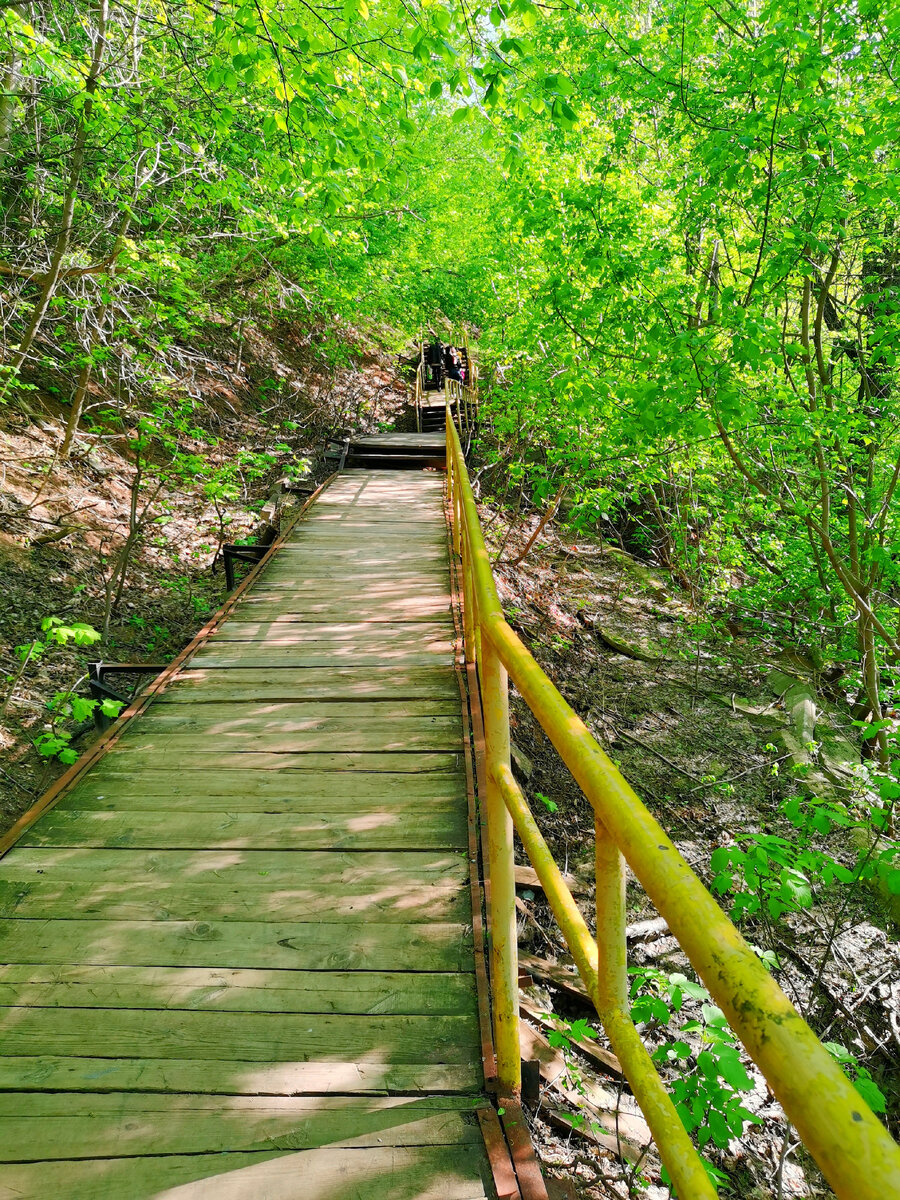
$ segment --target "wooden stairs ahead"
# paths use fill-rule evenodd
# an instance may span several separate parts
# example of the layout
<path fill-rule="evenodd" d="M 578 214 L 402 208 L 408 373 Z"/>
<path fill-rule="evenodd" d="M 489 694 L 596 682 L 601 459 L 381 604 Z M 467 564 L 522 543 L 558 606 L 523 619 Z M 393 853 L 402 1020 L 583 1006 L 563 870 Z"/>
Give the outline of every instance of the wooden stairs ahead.
<path fill-rule="evenodd" d="M 185 657 L 45 799 L 43 815 L 27 817 L 0 871 L 0 1200 L 50 1196 L 62 1200 L 470 1200 L 526 1194 L 521 1128 L 506 1135 L 520 1148 L 510 1155 L 485 1084 L 493 1066 L 482 974 L 481 917 L 468 739 L 455 660 L 456 635 L 441 474 L 407 470 L 351 470 L 334 478 Z M 361 464 L 443 456 L 443 444 L 431 433 L 423 442 L 359 439 L 354 453 Z"/>

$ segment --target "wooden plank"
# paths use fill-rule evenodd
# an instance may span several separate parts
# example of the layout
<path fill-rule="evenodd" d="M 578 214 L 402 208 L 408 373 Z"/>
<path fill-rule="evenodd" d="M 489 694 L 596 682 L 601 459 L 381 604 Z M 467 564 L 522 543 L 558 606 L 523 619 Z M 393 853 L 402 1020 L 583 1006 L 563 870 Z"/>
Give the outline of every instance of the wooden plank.
<path fill-rule="evenodd" d="M 249 624 L 260 626 L 258 633 L 261 638 L 274 639 L 281 644 L 299 644 L 310 642 L 326 644 L 355 643 L 361 639 L 382 644 L 410 644 L 423 641 L 446 644 L 448 640 L 448 628 L 452 628 L 452 623 L 446 621 L 410 624 L 406 622 L 388 623 L 354 622 L 305 622 L 301 629 L 284 629 L 277 625 L 268 627 L 258 622 Z M 213 636 L 212 640 L 220 639 L 231 627 L 232 622 L 227 622 Z M 240 631 L 243 636 L 248 636 L 251 631 L 245 628 Z"/>
<path fill-rule="evenodd" d="M 342 851 L 168 850 L 84 849 L 30 848 L 18 846 L 0 862 L 0 878 L 29 880 L 52 872 L 54 879 L 91 877 L 143 881 L 149 886 L 162 879 L 200 881 L 210 876 L 223 881 L 235 878 L 249 886 L 256 878 L 277 885 L 312 878 L 321 889 L 355 886 L 375 892 L 379 887 L 409 887 L 464 883 L 468 877 L 467 856 L 455 851 Z"/>
<path fill-rule="evenodd" d="M 279 568 L 296 570 L 303 558 L 327 567 L 340 566 L 342 562 L 363 571 L 395 564 L 407 572 L 428 569 L 429 564 L 439 564 L 442 570 L 447 560 L 447 547 L 439 544 L 430 545 L 423 543 L 408 547 L 400 542 L 361 548 L 356 541 L 349 543 L 336 538 L 330 543 L 322 542 L 312 546 L 300 541 L 286 543 L 282 545 L 263 574 L 264 578 L 273 573 L 277 575 Z"/>
<path fill-rule="evenodd" d="M 432 595 L 423 593 L 415 597 L 392 594 L 382 597 L 361 597 L 352 604 L 327 594 L 297 596 L 294 592 L 267 591 L 254 597 L 235 612 L 232 623 L 280 622 L 314 624 L 350 621 L 359 623 L 397 625 L 442 624 L 445 629 L 454 628 L 449 598 L 436 592 Z"/>
<path fill-rule="evenodd" d="M 398 752 L 394 753 L 332 752 L 273 753 L 233 750 L 227 754 L 198 747 L 197 749 L 183 752 L 179 759 L 181 769 L 187 771 L 256 770 L 292 773 L 331 771 L 351 773 L 362 772 L 458 774 L 462 765 L 460 755 L 450 753 Z M 104 770 L 114 770 L 118 764 L 132 772 L 171 766 L 172 752 L 155 749 L 142 750 L 131 746 L 123 739 L 115 744 L 104 757 Z"/>
<path fill-rule="evenodd" d="M 192 661 L 205 668 L 312 668 L 324 668 L 330 671 L 335 667 L 349 663 L 374 667 L 386 666 L 421 667 L 444 660 L 450 656 L 450 649 L 448 645 L 425 648 L 384 647 L 360 648 L 350 644 L 317 650 L 314 646 L 286 646 L 222 641 L 216 644 L 209 644 L 197 652 Z"/>
<path fill-rule="evenodd" d="M 352 563 L 344 564 L 338 568 L 338 564 L 324 564 L 324 569 L 312 571 L 310 564 L 300 564 L 303 570 L 298 570 L 295 562 L 293 569 L 284 571 L 282 577 L 275 577 L 268 568 L 258 580 L 259 594 L 286 593 L 300 597 L 310 595 L 373 599 L 389 595 L 408 595 L 412 589 L 420 588 L 427 594 L 449 594 L 449 570 L 446 563 L 411 572 L 407 569 L 385 569 L 364 572 L 354 571 Z"/>
<path fill-rule="evenodd" d="M 204 849 L 246 848 L 251 849 L 464 849 L 467 842 L 467 816 L 461 805 L 457 811 L 371 814 L 339 813 L 295 815 L 232 811 L 228 812 L 180 811 L 169 809 L 129 812 L 54 809 L 22 835 L 20 846 L 57 846 Z"/>
<path fill-rule="evenodd" d="M 365 668 L 356 666 L 332 666 L 327 673 L 313 669 L 281 667 L 262 669 L 240 666 L 224 670 L 209 666 L 200 667 L 192 662 L 191 667 L 178 675 L 173 683 L 153 701 L 155 705 L 209 700 L 280 699 L 288 701 L 313 700 L 351 702 L 386 699 L 451 698 L 458 703 L 459 693 L 456 675 L 451 665 L 435 663 L 426 667 L 373 666 Z"/>
<path fill-rule="evenodd" d="M 59 802 L 58 808 L 100 809 L 169 807 L 172 801 L 188 803 L 206 811 L 231 810 L 305 813 L 325 810 L 367 812 L 396 811 L 426 807 L 430 810 L 451 809 L 465 802 L 465 775 L 455 774 L 355 773 L 351 780 L 340 772 L 304 772 L 302 776 L 248 771 L 190 773 L 165 768 L 146 772 L 136 779 L 128 772 L 93 770 Z"/>
<path fill-rule="evenodd" d="M 407 1146 L 437 1145 L 474 1146 L 483 1141 L 473 1108 L 480 1102 L 472 1097 L 373 1097 L 363 1101 L 354 1096 L 298 1097 L 234 1097 L 226 1107 L 220 1098 L 200 1094 L 162 1097 L 115 1092 L 90 1097 L 32 1093 L 15 1095 L 0 1094 L 0 1163 L 158 1154 L 196 1154 L 243 1150 L 312 1149 L 323 1146 L 361 1148 L 387 1144 Z"/>
<path fill-rule="evenodd" d="M 355 546 L 368 543 L 390 549 L 400 542 L 416 552 L 422 547 L 447 546 L 447 527 L 437 523 L 427 526 L 417 523 L 408 524 L 383 522 L 372 523 L 364 530 L 333 523 L 323 524 L 303 523 L 285 544 L 287 548 L 306 545 Z"/>
<path fill-rule="evenodd" d="M 446 449 L 446 434 L 442 431 L 416 432 L 399 432 L 387 431 L 381 433 L 365 435 L 357 435 L 351 438 L 351 446 L 381 447 L 380 446 L 405 448 L 413 450 L 421 448 L 435 449 Z"/>
<path fill-rule="evenodd" d="M 324 619 L 333 620 L 343 619 L 370 623 L 417 622 L 432 622 L 444 616 L 450 621 L 451 608 L 449 598 L 441 595 L 409 597 L 390 596 L 379 601 L 369 600 L 352 603 L 343 602 L 338 598 L 298 598 L 293 595 L 283 599 L 271 592 L 252 595 L 232 616 L 231 623 L 253 622 L 259 620 L 274 622 L 320 622 Z"/>
<path fill-rule="evenodd" d="M 359 753 L 376 752 L 391 753 L 452 751 L 461 747 L 462 740 L 458 720 L 448 719 L 450 727 L 441 727 L 425 719 L 421 728 L 413 719 L 384 724 L 374 721 L 361 723 L 323 720 L 311 723 L 313 727 L 282 731 L 246 723 L 243 728 L 229 728 L 227 722 L 197 723 L 186 731 L 169 724 L 146 726 L 142 720 L 122 736 L 118 744 L 119 751 L 156 752 L 178 755 L 214 749 L 222 755 L 241 754 L 246 752 L 297 755 L 309 753 L 346 752 Z"/>
<path fill-rule="evenodd" d="M 183 968 L 33 964 L 0 966 L 0 1007 L 109 1008 L 247 1012 L 342 1013 L 391 1015 L 464 1014 L 476 1012 L 475 977 L 467 973 L 290 971 L 217 968 Z"/>
<path fill-rule="evenodd" d="M 249 701 L 204 701 L 201 693 L 195 693 L 192 704 L 182 704 L 178 713 L 154 700 L 139 719 L 146 728 L 149 722 L 163 723 L 186 729 L 197 721 L 263 719 L 272 722 L 283 720 L 290 723 L 329 720 L 360 724 L 374 720 L 384 724 L 411 719 L 422 725 L 439 717 L 441 726 L 461 725 L 460 699 L 427 698 L 408 700 L 391 699 L 350 701 L 298 701 L 257 702 Z"/>
<path fill-rule="evenodd" d="M 326 498 L 323 492 L 312 511 L 319 512 L 343 507 L 353 512 L 375 505 L 386 508 L 393 519 L 406 512 L 426 517 L 443 516 L 446 491 L 444 473 L 436 471 L 428 473 L 398 470 L 378 470 L 379 474 L 389 474 L 394 477 L 386 486 L 382 484 L 364 487 L 339 488 L 322 503 Z M 422 482 L 429 476 L 432 487 L 422 487 Z M 358 468 L 344 474 L 348 477 L 360 473 Z M 407 480 L 402 480 L 401 475 L 407 475 Z"/>
<path fill-rule="evenodd" d="M 76 791 L 64 797 L 57 806 L 57 810 L 144 812 L 163 811 L 203 811 L 207 813 L 255 813 L 305 815 L 338 814 L 341 819 L 359 818 L 357 827 L 362 830 L 364 820 L 376 824 L 381 820 L 405 813 L 414 814 L 422 810 L 435 817 L 440 814 L 455 815 L 461 804 L 452 797 L 399 794 L 387 801 L 390 788 L 378 789 L 379 798 L 363 795 L 355 805 L 351 798 L 353 789 L 345 786 L 339 795 L 320 797 L 314 793 L 293 796 L 288 788 L 273 789 L 269 792 L 253 788 L 244 790 L 238 784 L 227 794 L 209 795 L 204 774 L 197 789 L 182 786 L 177 790 L 133 790 L 140 785 L 130 783 L 127 776 L 107 779 L 103 791 Z M 277 773 L 270 773 L 262 778 L 276 784 L 280 777 Z M 228 772 L 223 778 L 241 777 L 242 772 Z M 433 779 L 454 780 L 454 776 L 425 776 Z M 330 778 L 341 779 L 340 773 L 334 773 Z M 184 776 L 179 776 L 179 784 L 185 784 Z M 417 776 L 397 776 L 413 779 Z"/>
<path fill-rule="evenodd" d="M 329 555 L 298 554 L 289 559 L 284 556 L 276 557 L 261 577 L 266 587 L 293 587 L 303 579 L 311 585 L 322 580 L 344 587 L 349 594 L 367 593 L 371 585 L 378 582 L 394 581 L 410 572 L 425 586 L 433 586 L 439 582 L 445 586 L 449 576 L 445 553 L 442 559 L 435 558 L 425 562 L 410 561 L 399 554 L 391 559 L 378 560 L 346 558 L 334 559 Z"/>
<path fill-rule="evenodd" d="M 448 923 L 369 923 L 364 920 L 344 923 L 338 928 L 333 924 L 273 921 L 266 924 L 238 921 L 173 921 L 29 920 L 0 920 L 0 960 L 11 963 L 59 963 L 276 968 L 308 970 L 382 970 L 465 971 L 474 969 L 471 931 L 464 926 Z M 20 1053 L 42 1053 L 40 1046 Z"/>
<path fill-rule="evenodd" d="M 5 1168 L 0 1185 L 0 1200 L 20 1200 L 24 1197 L 51 1196 L 74 1200 L 139 1200 L 165 1196 L 169 1200 L 308 1200 L 411 1200 L 485 1200 L 491 1195 L 489 1170 L 483 1146 L 385 1147 L 351 1150 L 324 1148 L 290 1153 L 274 1151 L 209 1155 L 167 1156 L 63 1161 L 55 1163 L 23 1164 Z"/>
<path fill-rule="evenodd" d="M 197 883 L 158 879 L 150 889 L 144 882 L 98 880 L 87 882 L 61 879 L 0 880 L 0 917 L 125 920 L 172 920 L 309 921 L 338 923 L 365 918 L 382 924 L 431 921 L 463 923 L 472 918 L 468 891 L 461 887 L 379 888 L 373 891 L 356 888 L 321 889 L 311 881 L 273 881 L 268 877 L 228 884 L 215 879 Z"/>
<path fill-rule="evenodd" d="M 432 515 L 441 511 L 444 498 L 443 491 L 440 490 L 431 496 L 423 498 L 410 493 L 409 495 L 371 492 L 367 495 L 354 496 L 348 495 L 336 495 L 320 506 L 319 511 L 339 511 L 369 518 L 375 516 L 395 520 L 399 511 L 423 511 Z"/>
<path fill-rule="evenodd" d="M 359 502 L 367 497 L 381 496 L 387 499 L 396 501 L 404 498 L 421 503 L 432 497 L 432 501 L 443 496 L 445 489 L 444 475 L 421 473 L 414 474 L 401 470 L 357 469 L 342 473 L 329 490 L 322 494 L 318 502 L 333 503 L 341 499 L 350 502 Z M 394 507 L 395 513 L 398 506 L 395 502 Z"/>
<path fill-rule="evenodd" d="M 354 590 L 345 582 L 322 577 L 306 578 L 285 581 L 262 579 L 258 587 L 241 598 L 234 611 L 235 616 L 260 603 L 294 603 L 302 609 L 315 602 L 328 603 L 340 608 L 338 620 L 353 621 L 353 617 L 344 614 L 353 606 L 371 606 L 376 608 L 393 603 L 399 606 L 408 606 L 420 600 L 432 602 L 441 601 L 441 620 L 451 607 L 451 599 L 446 581 L 442 574 L 433 573 L 420 577 L 418 591 L 411 593 L 412 584 L 398 587 L 394 577 L 372 580 L 364 591 Z"/>
<path fill-rule="evenodd" d="M 383 515 L 368 518 L 353 512 L 336 509 L 329 511 L 315 506 L 303 519 L 297 531 L 326 528 L 356 531 L 361 540 L 371 536 L 380 535 L 383 530 L 405 530 L 437 532 L 446 534 L 448 526 L 443 514 L 418 511 L 405 516 L 395 508 L 388 508 Z"/>
<path fill-rule="evenodd" d="M 392 655 L 395 648 L 410 650 L 430 650 L 452 657 L 455 632 L 451 623 L 392 623 L 388 622 L 330 623 L 309 622 L 289 623 L 243 621 L 225 624 L 210 640 L 208 645 L 214 646 L 226 642 L 263 642 L 268 647 L 315 647 L 321 651 L 338 651 L 345 647 L 357 650 L 383 649 Z"/>
<path fill-rule="evenodd" d="M 183 706 L 176 712 L 153 705 L 139 718 L 140 728 L 147 729 L 189 731 L 195 729 L 214 732 L 235 732 L 244 729 L 255 733 L 264 730 L 329 734 L 344 731 L 370 730 L 388 737 L 393 729 L 406 733 L 431 730 L 462 732 L 460 711 L 453 712 L 452 702 L 445 703 L 448 713 L 417 710 L 414 702 L 391 706 L 386 703 L 380 712 L 378 705 L 331 705 L 329 709 L 321 704 L 316 712 L 303 705 L 286 702 L 271 704 L 247 702 L 230 702 L 223 704 L 197 704 L 191 707 Z"/>
<path fill-rule="evenodd" d="M 54 1090 L 92 1093 L 123 1090 L 142 1092 L 178 1093 L 200 1088 L 206 1093 L 223 1095 L 254 1094 L 290 1095 L 338 1093 L 361 1094 L 376 1092 L 479 1092 L 483 1087 L 483 1074 L 480 1061 L 456 1064 L 351 1062 L 343 1063 L 328 1059 L 319 1061 L 251 1062 L 198 1059 L 118 1058 L 47 1055 L 0 1057 L 0 1089 L 26 1091 Z"/>
<path fill-rule="evenodd" d="M 10 1008 L 0 1010 L 0 1030 L 6 1056 L 60 1055 L 117 1058 L 198 1058 L 230 1062 L 327 1060 L 350 1063 L 361 1061 L 389 1063 L 468 1063 L 477 1058 L 477 1018 L 473 1015 L 351 1015 L 165 1010 L 87 1010 Z M 193 1086 L 202 1089 L 201 1079 Z"/>

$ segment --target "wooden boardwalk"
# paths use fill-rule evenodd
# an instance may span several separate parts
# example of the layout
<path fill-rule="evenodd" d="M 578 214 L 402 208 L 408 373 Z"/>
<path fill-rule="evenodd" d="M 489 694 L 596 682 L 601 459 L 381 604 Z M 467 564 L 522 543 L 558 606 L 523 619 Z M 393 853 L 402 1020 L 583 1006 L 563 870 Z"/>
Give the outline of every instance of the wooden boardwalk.
<path fill-rule="evenodd" d="M 0 1104 L 0 1200 L 50 1196 L 62 1200 L 207 1200 L 479 1200 L 494 1194 L 477 1111 L 485 1103 L 473 940 L 467 793 L 441 476 L 407 471 L 342 473 L 321 495 L 232 613 L 170 685 L 57 804 L 29 828 L 0 867 Z"/>

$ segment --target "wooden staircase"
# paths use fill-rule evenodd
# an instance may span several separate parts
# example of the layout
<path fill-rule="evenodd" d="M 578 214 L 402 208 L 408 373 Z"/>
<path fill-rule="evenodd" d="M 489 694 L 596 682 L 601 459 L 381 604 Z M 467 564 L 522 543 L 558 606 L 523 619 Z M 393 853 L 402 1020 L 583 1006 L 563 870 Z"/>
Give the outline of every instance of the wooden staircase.
<path fill-rule="evenodd" d="M 350 437 L 345 465 L 348 469 L 382 470 L 420 470 L 427 468 L 444 470 L 446 463 L 446 440 L 442 415 L 441 424 L 421 433 L 402 433 L 390 432 Z"/>

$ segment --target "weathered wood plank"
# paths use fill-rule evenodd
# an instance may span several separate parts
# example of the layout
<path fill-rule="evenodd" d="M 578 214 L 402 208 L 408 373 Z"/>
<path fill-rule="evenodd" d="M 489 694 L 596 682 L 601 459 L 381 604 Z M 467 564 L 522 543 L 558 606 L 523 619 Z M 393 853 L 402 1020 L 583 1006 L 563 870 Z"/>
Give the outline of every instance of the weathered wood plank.
<path fill-rule="evenodd" d="M 271 578 L 270 569 L 266 568 L 250 595 L 274 595 L 319 596 L 345 600 L 349 602 L 381 599 L 387 597 L 404 598 L 410 595 L 411 589 L 419 588 L 423 594 L 445 596 L 449 595 L 449 569 L 444 565 L 413 572 L 407 569 L 390 572 L 358 574 L 353 572 L 351 565 L 346 565 L 336 573 L 308 577 L 302 573 L 289 573 L 285 579 L 275 580 Z M 354 584 L 359 579 L 363 587 Z"/>
<path fill-rule="evenodd" d="M 359 733 L 388 740 L 398 736 L 426 735 L 432 732 L 455 734 L 458 741 L 461 730 L 460 713 L 415 712 L 412 702 L 381 714 L 374 710 L 357 714 L 352 706 L 333 706 L 330 713 L 308 711 L 301 705 L 286 703 L 275 705 L 235 701 L 224 704 L 200 704 L 188 709 L 184 706 L 177 712 L 152 706 L 139 720 L 138 727 L 144 730 L 170 730 L 183 733 L 196 730 L 213 735 L 235 733 L 243 730 L 255 734 L 265 731 L 289 734 L 314 734 L 326 739 L 331 735 Z"/>
<path fill-rule="evenodd" d="M 87 792 L 81 789 L 66 796 L 56 805 L 57 810 L 150 812 L 160 810 L 186 811 L 195 809 L 209 813 L 254 812 L 276 814 L 351 814 L 360 818 L 379 818 L 382 814 L 415 813 L 422 809 L 432 813 L 459 813 L 460 801 L 452 795 L 435 797 L 419 793 L 422 789 L 408 795 L 401 793 L 387 801 L 363 793 L 355 805 L 351 798 L 354 788 L 345 785 L 338 794 L 324 796 L 315 792 L 294 795 L 284 786 L 268 791 L 252 788 L 242 789 L 239 782 L 230 790 L 223 786 L 215 795 L 208 795 L 205 775 L 197 789 L 186 786 L 162 790 L 135 791 L 136 784 L 129 785 L 127 775 L 107 778 L 103 791 Z M 274 772 L 262 777 L 276 783 L 281 778 Z M 228 772 L 225 778 L 241 778 L 241 772 Z M 454 776 L 431 776 L 430 778 L 454 781 Z M 113 791 L 113 784 L 120 782 L 126 786 Z M 388 789 L 377 789 L 377 795 L 389 794 Z M 416 776 L 392 776 L 392 778 L 420 778 Z M 179 785 L 185 785 L 184 776 L 179 776 Z M 335 773 L 331 778 L 340 779 L 340 773 Z"/>
<path fill-rule="evenodd" d="M 389 1063 L 468 1063 L 479 1057 L 478 1026 L 476 1015 L 352 1015 L 166 1010 L 91 1010 L 0 1008 L 0 1031 L 6 1056 L 60 1055 L 116 1058 L 207 1059 L 229 1062 L 328 1060 L 350 1063 L 361 1061 Z M 193 1085 L 202 1091 L 202 1080 Z"/>
<path fill-rule="evenodd" d="M 20 1200 L 24 1197 L 56 1196 L 71 1200 L 139 1200 L 165 1196 L 167 1200 L 246 1200 L 253 1196 L 269 1200 L 338 1200 L 344 1196 L 356 1200 L 487 1200 L 490 1175 L 485 1152 L 482 1147 L 386 1147 L 352 1150 L 320 1149 L 287 1153 L 278 1151 L 120 1159 L 81 1160 L 7 1166 L 0 1181 L 0 1200 Z"/>
<path fill-rule="evenodd" d="M 360 752 L 318 752 L 274 753 L 232 750 L 228 753 L 212 751 L 199 745 L 196 749 L 183 751 L 179 758 L 181 769 L 188 771 L 255 770 L 293 773 L 331 771 L 351 773 L 362 772 L 457 774 L 462 768 L 461 755 L 452 753 L 398 752 L 394 753 Z M 124 738 L 109 749 L 105 757 L 104 768 L 112 770 L 120 766 L 132 772 L 171 766 L 172 753 L 165 750 L 134 748 Z"/>
<path fill-rule="evenodd" d="M 394 753 L 451 751 L 461 747 L 462 740 L 457 721 L 452 723 L 456 728 L 441 727 L 431 723 L 419 729 L 411 719 L 379 727 L 379 723 L 330 722 L 325 720 L 314 723 L 320 727 L 282 731 L 263 727 L 228 728 L 226 722 L 211 722 L 207 728 L 199 724 L 185 731 L 165 725 L 147 728 L 141 721 L 120 739 L 118 751 L 157 752 L 179 756 L 183 753 L 207 752 L 214 749 L 222 755 L 241 754 L 246 752 L 291 755 L 334 752 L 364 753 L 373 752 Z"/>
<path fill-rule="evenodd" d="M 382 570 L 393 565 L 407 572 L 427 572 L 432 563 L 443 572 L 447 554 L 445 546 L 420 544 L 413 547 L 411 552 L 399 542 L 394 546 L 388 544 L 361 549 L 359 545 L 311 545 L 299 541 L 282 545 L 266 569 L 265 576 L 283 574 L 292 571 L 300 572 L 306 565 L 324 567 L 331 577 L 331 568 L 356 568 L 361 572 Z"/>
<path fill-rule="evenodd" d="M 411 513 L 406 520 L 395 508 L 387 508 L 381 515 L 367 518 L 357 513 L 336 508 L 328 510 L 317 505 L 306 514 L 297 530 L 322 529 L 326 528 L 355 531 L 361 540 L 387 532 L 408 530 L 447 533 L 447 524 L 442 514 Z"/>
<path fill-rule="evenodd" d="M 266 569 L 262 577 L 266 588 L 292 588 L 304 579 L 311 586 L 324 580 L 335 585 L 342 585 L 350 595 L 368 593 L 369 588 L 379 582 L 395 582 L 400 578 L 408 581 L 411 587 L 417 586 L 414 581 L 431 588 L 438 582 L 449 588 L 449 571 L 445 562 L 436 558 L 427 562 L 418 563 L 398 557 L 394 560 L 354 562 L 349 556 L 344 560 L 333 561 L 330 555 L 315 555 L 308 553 L 290 561 L 284 556 L 277 556 Z"/>
<path fill-rule="evenodd" d="M 386 666 L 421 667 L 450 658 L 451 650 L 446 646 L 434 645 L 430 647 L 379 647 L 370 643 L 367 648 L 346 644 L 317 649 L 314 645 L 296 646 L 234 641 L 221 641 L 216 643 L 210 642 L 196 653 L 193 660 L 199 667 L 210 668 L 323 668 L 330 671 L 335 667 L 350 664 L 375 667 Z"/>
<path fill-rule="evenodd" d="M 0 966 L 0 1007 L 178 1009 L 241 1012 L 347 1013 L 385 1015 L 465 1014 L 476 1012 L 475 977 L 466 973 L 289 971 L 218 968 L 182 968 L 32 964 Z"/>
<path fill-rule="evenodd" d="M 234 877 L 249 885 L 257 878 L 275 885 L 311 878 L 322 888 L 336 886 L 375 890 L 387 886 L 398 888 L 463 883 L 469 874 L 466 856 L 454 851 L 344 851 L 225 850 L 221 851 L 29 848 L 17 845 L 0 863 L 0 877 L 7 879 L 28 879 L 52 872 L 54 879 L 91 877 L 143 881 L 151 886 L 160 879 L 200 881 L 209 877 L 225 881 Z"/>
<path fill-rule="evenodd" d="M 369 923 L 362 921 L 335 924 L 273 921 L 265 924 L 237 921 L 163 922 L 6 919 L 0 922 L 0 960 L 11 963 L 54 963 L 281 968 L 308 970 L 385 970 L 462 971 L 474 969 L 471 933 L 466 927 L 449 923 Z M 40 1053 L 40 1047 L 22 1053 Z"/>
<path fill-rule="evenodd" d="M 205 810 L 288 812 L 355 811 L 361 813 L 426 808 L 433 811 L 459 807 L 465 798 L 465 775 L 453 775 L 389 773 L 355 774 L 351 780 L 339 772 L 304 772 L 301 778 L 274 773 L 243 771 L 192 773 L 187 778 L 182 771 L 162 768 L 134 777 L 130 772 L 92 771 L 60 800 L 58 808 L 104 809 L 170 807 L 169 801 L 184 802 Z"/>
<path fill-rule="evenodd" d="M 434 621 L 445 616 L 449 629 L 451 612 L 449 599 L 444 596 L 392 598 L 354 603 L 343 603 L 337 598 L 290 597 L 279 601 L 275 592 L 257 597 L 251 597 L 232 615 L 231 622 L 237 624 L 262 620 L 280 623 L 308 623 L 342 619 L 370 623 L 395 623 L 399 621 L 409 624 Z"/>
<path fill-rule="evenodd" d="M 408 668 L 393 666 L 331 666 L 327 673 L 312 669 L 271 666 L 264 669 L 236 666 L 224 670 L 211 666 L 198 667 L 193 661 L 153 703 L 157 704 L 209 701 L 266 700 L 352 702 L 388 699 L 450 698 L 459 701 L 459 688 L 455 671 L 450 663 Z"/>
<path fill-rule="evenodd" d="M 298 647 L 312 647 L 320 654 L 370 653 L 377 651 L 385 658 L 391 659 L 398 650 L 406 652 L 429 652 L 451 657 L 454 646 L 455 632 L 451 623 L 411 623 L 368 622 L 335 624 L 312 622 L 279 623 L 243 622 L 228 622 L 208 641 L 210 646 L 232 643 L 254 642 L 267 648 Z"/>
<path fill-rule="evenodd" d="M 464 849 L 467 843 L 467 816 L 460 806 L 457 811 L 371 814 L 360 816 L 354 813 L 292 814 L 160 810 L 134 812 L 54 809 L 22 835 L 21 846 L 78 846 L 192 849 L 390 849 Z"/>
<path fill-rule="evenodd" d="M 427 448 L 434 448 L 443 449 L 446 445 L 446 434 L 442 431 L 416 432 L 402 432 L 386 431 L 378 433 L 363 435 L 356 435 L 351 439 L 354 446 L 398 446 L 412 449 Z"/>
<path fill-rule="evenodd" d="M 136 1092 L 180 1093 L 200 1089 L 209 1094 L 283 1095 L 340 1093 L 359 1094 L 378 1092 L 480 1092 L 484 1086 L 481 1061 L 456 1064 L 314 1061 L 254 1062 L 199 1059 L 119 1058 L 47 1055 L 0 1057 L 0 1089 L 41 1091 L 98 1092 L 128 1090 Z"/>
<path fill-rule="evenodd" d="M 186 729 L 198 720 L 204 723 L 215 720 L 265 720 L 270 723 L 282 720 L 293 723 L 298 722 L 339 721 L 347 724 L 374 721 L 382 723 L 411 720 L 423 725 L 439 717 L 441 725 L 461 724 L 460 698 L 397 700 L 393 699 L 349 701 L 276 702 L 230 701 L 203 701 L 201 695 L 195 694 L 192 705 L 183 704 L 177 713 L 154 700 L 141 716 L 141 724 L 148 728 L 150 722 L 163 723 Z"/>
<path fill-rule="evenodd" d="M 0 878 L 0 917 L 126 920 L 174 920 L 309 921 L 338 923 L 365 918 L 380 923 L 422 921 L 462 923 L 472 918 L 468 889 L 452 886 L 399 888 L 388 886 L 362 891 L 358 888 L 321 888 L 311 881 L 274 882 L 268 877 L 228 884 L 216 878 L 198 883 L 175 880 L 157 880 L 151 889 L 143 882 L 99 880 L 89 882 L 43 878 L 17 881 Z"/>
<path fill-rule="evenodd" d="M 423 547 L 445 546 L 447 541 L 447 528 L 436 523 L 427 526 L 417 522 L 406 526 L 397 523 L 373 522 L 367 530 L 332 523 L 320 524 L 305 521 L 285 544 L 288 548 L 307 546 L 358 546 L 367 543 L 390 549 L 401 543 L 416 552 Z"/>
<path fill-rule="evenodd" d="M 388 1144 L 407 1146 L 441 1145 L 472 1146 L 481 1143 L 481 1132 L 473 1111 L 479 1100 L 469 1097 L 373 1097 L 366 1101 L 350 1096 L 314 1097 L 236 1097 L 226 1106 L 221 1099 L 200 1094 L 159 1097 L 114 1092 L 90 1097 L 52 1094 L 29 1093 L 16 1095 L 0 1094 L 0 1163 L 27 1162 L 80 1158 L 170 1154 L 194 1154 L 249 1150 L 304 1150 L 323 1146 L 359 1148 Z"/>

